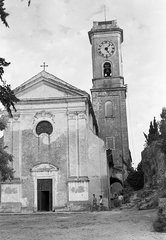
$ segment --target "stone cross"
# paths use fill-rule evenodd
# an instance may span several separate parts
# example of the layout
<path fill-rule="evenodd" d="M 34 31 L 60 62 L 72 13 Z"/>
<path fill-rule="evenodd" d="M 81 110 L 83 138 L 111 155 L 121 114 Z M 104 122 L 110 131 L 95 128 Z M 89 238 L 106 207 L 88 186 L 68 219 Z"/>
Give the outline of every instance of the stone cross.
<path fill-rule="evenodd" d="M 45 62 L 42 63 L 44 64 L 39 66 L 44 68 L 43 69 L 45 72 L 45 68 L 49 66 L 45 64 Z"/>

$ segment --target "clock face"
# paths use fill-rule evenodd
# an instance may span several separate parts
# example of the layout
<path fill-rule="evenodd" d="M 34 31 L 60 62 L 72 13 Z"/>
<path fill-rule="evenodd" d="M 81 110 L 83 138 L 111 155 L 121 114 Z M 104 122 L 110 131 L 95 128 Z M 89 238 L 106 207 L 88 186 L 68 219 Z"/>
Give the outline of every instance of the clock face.
<path fill-rule="evenodd" d="M 108 57 L 112 55 L 113 55 L 113 54 L 115 51 L 115 47 L 114 43 L 113 43 L 110 41 L 104 40 L 106 41 L 103 41 L 99 44 L 97 49 L 99 54 L 104 57 Z"/>

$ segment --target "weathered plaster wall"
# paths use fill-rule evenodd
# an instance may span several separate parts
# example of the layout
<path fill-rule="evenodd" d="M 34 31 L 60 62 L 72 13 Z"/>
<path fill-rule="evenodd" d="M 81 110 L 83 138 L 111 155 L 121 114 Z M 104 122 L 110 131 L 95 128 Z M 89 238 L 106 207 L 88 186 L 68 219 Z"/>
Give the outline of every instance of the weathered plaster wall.
<path fill-rule="evenodd" d="M 69 190 L 68 188 L 69 194 L 69 201 L 72 202 L 76 202 L 81 201 L 81 202 L 85 201 L 89 201 L 89 197 L 88 188 L 89 183 L 90 182 L 81 180 L 79 181 L 75 181 L 69 182 L 68 187 L 69 185 Z"/>
<path fill-rule="evenodd" d="M 102 195 L 104 199 L 104 204 L 107 208 L 108 206 L 108 191 L 109 185 L 108 187 L 107 168 L 107 164 L 105 146 L 104 141 L 99 138 L 89 129 L 88 134 L 88 174 L 90 181 L 89 189 L 89 193 L 90 201 L 92 201 L 92 197 L 93 193 L 99 198 L 99 195 Z"/>
<path fill-rule="evenodd" d="M 94 192 L 94 188 L 97 196 L 102 194 L 105 200 L 105 205 L 107 205 L 107 194 L 108 190 L 106 157 L 105 152 L 104 142 L 95 135 L 91 128 L 93 127 L 92 118 L 90 127 L 89 118 L 86 113 L 86 107 L 85 102 L 69 103 L 63 102 L 65 103 L 48 104 L 18 105 L 17 112 L 13 119 L 9 121 L 9 126 L 5 135 L 5 139 L 10 145 L 9 150 L 14 156 L 14 167 L 16 170 L 16 177 L 21 179 L 20 192 L 18 199 L 22 204 L 22 209 L 33 210 L 37 210 L 37 201 L 35 198 L 37 188 L 34 176 L 32 170 L 36 165 L 44 163 L 51 164 L 57 168 L 56 176 L 54 179 L 54 185 L 53 208 L 59 207 L 63 207 L 69 204 L 77 203 L 81 202 L 87 204 L 92 200 L 92 195 Z M 50 121 L 53 126 L 53 132 L 49 137 L 46 133 L 39 136 L 35 133 L 36 125 L 43 120 Z M 45 178 L 52 178 L 52 176 L 47 173 L 41 172 L 38 176 L 40 179 Z M 11 130 L 13 130 L 12 135 L 11 142 L 8 141 L 8 138 L 11 134 Z M 3 194 L 3 198 L 7 198 Z"/>
<path fill-rule="evenodd" d="M 5 203 L 8 202 L 20 202 L 21 188 L 21 184 L 19 183 L 1 183 L 1 202 Z"/>
<path fill-rule="evenodd" d="M 121 161 L 120 155 L 122 155 L 125 161 L 128 162 L 129 160 L 129 156 L 128 135 L 127 122 L 125 96 L 125 91 L 124 89 L 117 91 L 112 90 L 108 90 L 103 88 L 102 91 L 97 89 L 92 90 L 93 105 L 95 113 L 99 126 L 99 136 L 105 141 L 106 147 L 111 149 L 113 150 L 113 154 L 114 166 L 117 167 L 122 167 L 122 159 Z M 107 117 L 105 111 L 105 105 L 107 101 L 111 101 L 112 105 L 112 116 Z"/>
<path fill-rule="evenodd" d="M 66 183 L 67 175 L 67 164 L 68 154 L 67 149 L 68 151 L 67 144 L 67 117 L 65 113 L 56 114 L 56 120 L 53 124 L 53 134 L 50 136 L 43 134 L 38 137 L 34 135 L 33 131 L 33 127 L 31 124 L 31 129 L 23 130 L 22 133 L 22 177 L 23 181 L 22 188 L 22 196 L 23 202 L 24 207 L 28 207 L 32 208 L 34 203 L 34 198 L 32 189 L 34 188 L 33 185 L 34 185 L 32 175 L 30 171 L 33 167 L 39 163 L 48 163 L 52 164 L 58 168 L 59 168 L 57 183 L 56 202 L 56 206 L 64 206 L 67 202 L 67 187 Z M 24 116 L 24 121 L 28 122 L 31 121 L 32 123 L 33 115 L 29 115 Z"/>

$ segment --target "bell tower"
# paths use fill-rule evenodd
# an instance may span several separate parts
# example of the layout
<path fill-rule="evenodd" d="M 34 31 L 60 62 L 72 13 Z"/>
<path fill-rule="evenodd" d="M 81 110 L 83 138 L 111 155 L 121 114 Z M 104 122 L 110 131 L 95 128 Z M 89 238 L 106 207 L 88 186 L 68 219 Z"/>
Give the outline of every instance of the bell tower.
<path fill-rule="evenodd" d="M 92 61 L 93 77 L 92 81 L 93 85 L 91 90 L 92 98 L 92 102 L 94 110 L 97 120 L 99 128 L 99 137 L 103 139 L 105 142 L 107 150 L 109 150 L 109 156 L 111 153 L 111 157 L 108 164 L 110 168 L 110 177 L 119 179 L 123 183 L 127 175 L 127 165 L 130 165 L 131 161 L 129 156 L 128 133 L 127 125 L 126 106 L 126 86 L 124 83 L 122 68 L 122 56 L 121 45 L 123 41 L 123 30 L 117 26 L 117 22 L 115 20 L 111 21 L 94 22 L 92 28 L 89 32 L 89 39 L 92 46 Z"/>

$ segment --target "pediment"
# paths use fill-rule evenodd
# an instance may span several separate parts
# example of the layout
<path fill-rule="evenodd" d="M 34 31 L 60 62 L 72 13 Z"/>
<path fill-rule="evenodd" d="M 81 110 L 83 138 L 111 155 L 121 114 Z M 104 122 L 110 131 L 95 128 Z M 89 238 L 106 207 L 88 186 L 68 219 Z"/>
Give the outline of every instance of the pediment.
<path fill-rule="evenodd" d="M 39 164 L 35 166 L 30 170 L 33 172 L 43 172 L 58 171 L 59 169 L 57 167 L 51 164 L 45 163 L 41 163 L 43 164 Z"/>
<path fill-rule="evenodd" d="M 54 76 L 44 71 L 43 71 L 38 74 L 18 87 L 14 90 L 16 97 L 20 99 L 38 99 L 44 98 L 42 99 L 53 98 L 61 98 L 75 96 L 86 96 L 89 94 L 77 88 Z"/>

